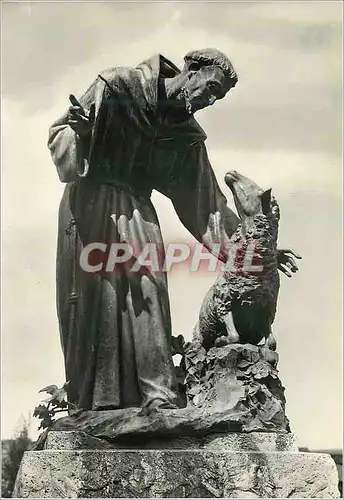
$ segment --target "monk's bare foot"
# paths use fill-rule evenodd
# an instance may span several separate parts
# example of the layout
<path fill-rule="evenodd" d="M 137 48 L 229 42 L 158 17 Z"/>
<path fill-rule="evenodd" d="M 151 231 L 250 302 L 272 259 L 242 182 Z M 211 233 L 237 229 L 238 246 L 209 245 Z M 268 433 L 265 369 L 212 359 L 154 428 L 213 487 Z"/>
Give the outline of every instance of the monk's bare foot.
<path fill-rule="evenodd" d="M 149 403 L 149 404 L 141 409 L 141 411 L 137 414 L 140 416 L 145 416 L 150 414 L 161 409 L 178 409 L 178 406 L 171 402 L 169 401 L 158 398 L 153 400 Z"/>

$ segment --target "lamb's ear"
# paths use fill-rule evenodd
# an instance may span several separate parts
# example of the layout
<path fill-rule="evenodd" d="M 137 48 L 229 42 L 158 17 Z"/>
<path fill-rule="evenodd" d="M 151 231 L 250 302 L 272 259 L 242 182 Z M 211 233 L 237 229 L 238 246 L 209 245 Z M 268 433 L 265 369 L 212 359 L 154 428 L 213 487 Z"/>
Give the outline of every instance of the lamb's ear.
<path fill-rule="evenodd" d="M 261 196 L 262 210 L 265 215 L 271 211 L 271 206 L 272 190 L 271 188 L 266 190 L 259 196 Z"/>
<path fill-rule="evenodd" d="M 200 63 L 196 61 L 193 61 L 189 64 L 188 69 L 190 71 L 198 71 L 200 68 Z"/>

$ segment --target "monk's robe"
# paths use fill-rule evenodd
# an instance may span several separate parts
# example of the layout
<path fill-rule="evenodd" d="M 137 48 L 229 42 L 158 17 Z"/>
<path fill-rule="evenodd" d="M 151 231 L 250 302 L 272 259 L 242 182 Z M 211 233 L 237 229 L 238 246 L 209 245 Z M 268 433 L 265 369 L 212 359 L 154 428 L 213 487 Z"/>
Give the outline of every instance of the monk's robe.
<path fill-rule="evenodd" d="M 148 266 L 144 272 L 133 272 L 130 266 L 122 265 L 113 272 L 87 273 L 80 266 L 80 253 L 85 246 L 93 242 L 111 243 L 126 242 L 138 251 L 150 242 L 164 248 L 158 219 L 150 198 L 153 188 L 170 198 L 181 221 L 194 237 L 209 249 L 220 242 L 224 250 L 221 258 L 226 259 L 226 243 L 238 225 L 238 218 L 227 206 L 226 200 L 219 188 L 204 145 L 206 135 L 193 117 L 179 123 L 167 123 L 161 119 L 159 86 L 163 78 L 171 78 L 179 72 L 178 68 L 159 54 L 135 68 L 119 67 L 102 71 L 79 101 L 93 121 L 92 131 L 86 136 L 80 137 L 67 125 L 68 111 L 50 127 L 48 145 L 61 182 L 67 183 L 60 205 L 57 254 L 57 308 L 66 375 L 69 381 L 68 400 L 79 408 L 96 410 L 147 406 L 157 399 L 167 407 L 177 401 L 176 386 L 171 350 L 171 324 L 166 273 L 151 273 Z"/>

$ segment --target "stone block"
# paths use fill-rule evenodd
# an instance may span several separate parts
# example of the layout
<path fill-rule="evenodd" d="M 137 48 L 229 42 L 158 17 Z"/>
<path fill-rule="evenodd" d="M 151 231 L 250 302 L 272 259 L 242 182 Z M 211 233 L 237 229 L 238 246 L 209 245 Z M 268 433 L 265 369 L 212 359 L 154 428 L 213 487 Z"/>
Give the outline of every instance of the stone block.
<path fill-rule="evenodd" d="M 275 434 L 264 441 L 263 436 L 254 436 L 247 435 L 243 438 L 236 436 L 216 436 L 203 443 L 204 448 L 171 449 L 67 449 L 69 447 L 89 444 L 82 437 L 57 433 L 47 440 L 45 450 L 25 452 L 15 485 L 14 496 L 20 498 L 185 498 L 339 498 L 337 469 L 330 455 L 292 451 L 271 451 L 281 445 L 279 436 Z M 295 443 L 290 435 L 282 444 L 282 448 L 295 449 Z M 269 451 L 237 451 L 239 447 L 245 448 L 245 441 L 247 449 L 264 447 Z M 64 449 L 54 450 L 50 448 L 57 445 Z"/>

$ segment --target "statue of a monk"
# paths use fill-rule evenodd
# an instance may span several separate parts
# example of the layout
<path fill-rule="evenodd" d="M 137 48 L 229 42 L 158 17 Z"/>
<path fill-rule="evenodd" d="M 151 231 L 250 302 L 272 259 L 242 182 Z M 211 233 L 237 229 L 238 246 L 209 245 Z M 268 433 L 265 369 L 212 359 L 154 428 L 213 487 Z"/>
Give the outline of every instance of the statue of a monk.
<path fill-rule="evenodd" d="M 237 82 L 236 72 L 227 57 L 214 48 L 187 53 L 182 71 L 160 54 L 134 67 L 116 67 L 101 72 L 79 101 L 71 95 L 71 107 L 50 128 L 48 145 L 60 179 L 66 186 L 60 205 L 57 256 L 57 307 L 62 346 L 65 360 L 66 378 L 69 382 L 68 398 L 77 408 L 99 410 L 131 407 L 176 408 L 177 392 L 171 350 L 171 323 L 166 275 L 135 272 L 123 265 L 116 272 L 88 273 L 80 267 L 80 255 L 84 247 L 94 242 L 108 244 L 124 241 L 139 249 L 152 242 L 163 247 L 158 219 L 150 198 L 153 188 L 170 198 L 181 221 L 194 237 L 211 251 L 219 243 L 224 250 L 220 258 L 226 259 L 226 243 L 236 229 L 240 219 L 227 207 L 226 199 L 220 190 L 208 158 L 205 143 L 206 135 L 193 116 L 195 112 L 223 98 Z M 298 269 L 288 249 L 280 252 L 280 269 L 288 275 Z"/>

